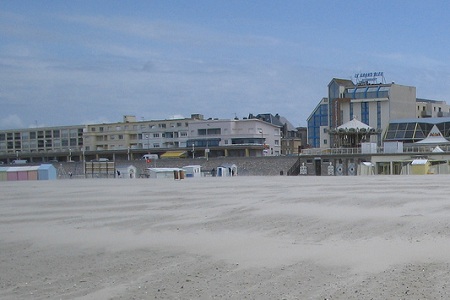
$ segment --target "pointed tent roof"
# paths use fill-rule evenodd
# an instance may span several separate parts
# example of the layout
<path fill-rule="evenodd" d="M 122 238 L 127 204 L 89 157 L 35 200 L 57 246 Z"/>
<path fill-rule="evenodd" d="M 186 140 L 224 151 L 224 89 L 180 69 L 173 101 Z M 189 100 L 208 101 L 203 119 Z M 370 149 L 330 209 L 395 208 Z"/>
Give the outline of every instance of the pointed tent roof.
<path fill-rule="evenodd" d="M 444 152 L 439 146 L 437 146 L 431 151 L 437 153 Z"/>
<path fill-rule="evenodd" d="M 444 138 L 442 134 L 439 130 L 436 125 L 434 125 L 427 137 L 424 139 L 415 143 L 416 144 L 435 144 L 433 145 L 442 144 L 446 144 L 450 143 L 446 138 Z"/>
<path fill-rule="evenodd" d="M 370 126 L 360 121 L 355 118 L 352 119 L 352 120 L 345 123 L 337 127 L 338 130 L 341 129 L 347 130 L 352 129 L 366 129 L 367 131 L 373 128 Z"/>

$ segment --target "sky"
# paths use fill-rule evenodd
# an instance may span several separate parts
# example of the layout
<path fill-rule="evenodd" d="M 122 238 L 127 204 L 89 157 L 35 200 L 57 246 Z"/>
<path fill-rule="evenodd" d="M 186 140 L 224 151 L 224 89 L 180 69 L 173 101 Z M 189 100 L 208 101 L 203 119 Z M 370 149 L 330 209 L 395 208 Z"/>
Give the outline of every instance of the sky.
<path fill-rule="evenodd" d="M 0 129 L 74 125 L 123 121 L 123 115 L 134 115 L 139 120 L 160 120 L 202 114 L 206 118 L 232 119 L 246 117 L 250 114 L 277 113 L 286 118 L 295 126 L 306 126 L 306 120 L 322 98 L 327 96 L 327 86 L 332 78 L 352 79 L 355 74 L 362 72 L 383 72 L 385 81 L 416 87 L 417 97 L 450 102 L 450 1 L 382 0 L 373 1 L 351 0 L 342 1 L 322 0 L 249 1 L 235 0 L 148 0 L 144 1 L 100 0 L 49 1 L 1 0 L 0 5 Z"/>

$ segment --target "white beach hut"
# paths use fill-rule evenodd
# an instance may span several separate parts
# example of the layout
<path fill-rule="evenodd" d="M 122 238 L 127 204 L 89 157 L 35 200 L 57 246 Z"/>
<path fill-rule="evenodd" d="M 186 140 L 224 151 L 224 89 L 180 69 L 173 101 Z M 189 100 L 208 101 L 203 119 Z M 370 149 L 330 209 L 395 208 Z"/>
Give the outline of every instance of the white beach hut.
<path fill-rule="evenodd" d="M 197 177 L 201 177 L 201 165 L 186 165 L 188 166 L 184 166 L 183 169 L 185 172 L 186 178 Z"/>
<path fill-rule="evenodd" d="M 218 177 L 224 177 L 233 176 L 237 176 L 237 166 L 234 164 L 223 164 L 218 167 L 217 166 L 216 175 Z"/>
<path fill-rule="evenodd" d="M 132 179 L 136 178 L 137 170 L 137 168 L 136 167 L 132 165 L 127 165 L 129 166 L 120 166 L 116 167 L 116 176 L 119 178 L 125 178 Z"/>
<path fill-rule="evenodd" d="M 164 178 L 175 179 L 179 179 L 180 173 L 183 177 L 184 175 L 184 170 L 180 168 L 147 168 L 148 172 L 149 178 L 161 179 Z"/>

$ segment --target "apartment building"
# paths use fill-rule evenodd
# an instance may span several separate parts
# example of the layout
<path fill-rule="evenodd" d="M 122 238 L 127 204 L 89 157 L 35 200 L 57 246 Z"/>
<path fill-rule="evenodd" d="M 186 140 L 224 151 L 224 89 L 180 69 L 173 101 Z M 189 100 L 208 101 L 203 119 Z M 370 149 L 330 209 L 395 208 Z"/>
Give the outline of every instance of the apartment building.
<path fill-rule="evenodd" d="M 282 135 L 282 127 L 259 119 L 235 119 L 229 120 L 209 119 L 205 120 L 202 114 L 193 114 L 190 118 L 138 121 L 135 116 L 126 115 L 121 122 L 71 126 L 38 128 L 0 131 L 0 161 L 9 163 L 12 159 L 25 158 L 30 162 L 45 161 L 79 161 L 103 158 L 114 159 L 136 159 L 142 157 L 146 153 L 152 153 L 160 155 L 176 150 L 186 153 L 195 157 L 204 156 L 214 157 L 221 156 L 274 156 L 281 155 Z"/>
<path fill-rule="evenodd" d="M 201 149 L 213 156 L 277 156 L 281 154 L 281 127 L 258 119 L 234 119 L 230 120 L 209 119 L 207 120 L 194 120 L 189 123 L 189 127 L 187 147 L 194 149 Z"/>
<path fill-rule="evenodd" d="M 85 127 L 82 125 L 75 125 L 73 126 L 46 127 L 5 130 L 0 131 L 0 157 L 13 157 L 20 158 L 26 155 L 28 159 L 32 160 L 34 158 L 40 161 L 57 160 L 60 156 L 70 161 L 72 152 L 81 150 L 84 144 L 83 135 Z"/>
<path fill-rule="evenodd" d="M 418 98 L 416 101 L 417 109 L 417 118 L 433 118 L 446 117 L 450 117 L 450 106 L 444 101 L 433 100 L 425 99 Z"/>

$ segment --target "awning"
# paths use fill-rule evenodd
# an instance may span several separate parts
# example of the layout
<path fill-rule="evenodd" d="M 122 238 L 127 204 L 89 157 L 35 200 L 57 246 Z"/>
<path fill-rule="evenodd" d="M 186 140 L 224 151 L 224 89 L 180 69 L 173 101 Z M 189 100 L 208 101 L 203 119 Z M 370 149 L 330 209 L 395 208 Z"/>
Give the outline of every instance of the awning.
<path fill-rule="evenodd" d="M 159 157 L 161 158 L 179 158 L 186 157 L 186 151 L 168 151 L 166 152 Z"/>
<path fill-rule="evenodd" d="M 424 165 L 428 163 L 428 160 L 426 159 L 417 159 L 413 160 L 411 164 L 414 165 Z"/>

